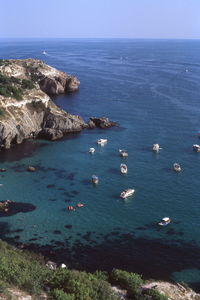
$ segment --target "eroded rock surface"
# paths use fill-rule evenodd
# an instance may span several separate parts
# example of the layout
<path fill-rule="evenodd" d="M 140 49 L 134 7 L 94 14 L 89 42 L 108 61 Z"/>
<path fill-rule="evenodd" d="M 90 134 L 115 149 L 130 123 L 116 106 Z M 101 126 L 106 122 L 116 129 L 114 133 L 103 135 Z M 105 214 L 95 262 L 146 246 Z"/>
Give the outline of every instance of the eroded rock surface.
<path fill-rule="evenodd" d="M 35 138 L 39 138 L 51 140 L 56 140 L 62 138 L 66 133 L 77 132 L 85 128 L 108 128 L 117 124 L 108 120 L 108 118 L 102 118 L 92 117 L 87 124 L 80 116 L 73 115 L 61 109 L 54 104 L 49 95 L 57 95 L 62 93 L 73 92 L 77 91 L 80 83 L 77 78 L 49 66 L 39 60 L 33 59 L 17 60 L 0 60 L 0 148 L 9 148 L 13 145 L 22 143 L 24 139 Z"/>
<path fill-rule="evenodd" d="M 117 123 L 109 120 L 108 118 L 104 117 L 90 117 L 90 119 L 88 123 L 89 128 L 94 128 L 96 127 L 105 129 L 106 128 L 112 127 L 117 125 Z"/>
<path fill-rule="evenodd" d="M 4 87 L 3 83 L 7 83 L 8 93 L 1 94 L 6 91 L 1 89 L 0 95 L 0 147 L 9 148 L 14 144 L 20 144 L 24 139 L 33 138 L 46 138 L 50 140 L 60 139 L 66 133 L 80 131 L 87 126 L 81 117 L 69 114 L 56 106 L 52 101 L 49 96 L 69 92 L 73 92 L 77 90 L 80 83 L 77 78 L 55 69 L 38 60 L 32 59 L 27 59 L 23 60 L 7 60 L 5 64 L 1 63 L 0 70 L 0 78 L 1 88 Z M 13 86 L 16 89 L 12 92 Z M 10 84 L 9 78 L 12 79 Z M 11 91 L 9 96 L 10 89 Z"/>

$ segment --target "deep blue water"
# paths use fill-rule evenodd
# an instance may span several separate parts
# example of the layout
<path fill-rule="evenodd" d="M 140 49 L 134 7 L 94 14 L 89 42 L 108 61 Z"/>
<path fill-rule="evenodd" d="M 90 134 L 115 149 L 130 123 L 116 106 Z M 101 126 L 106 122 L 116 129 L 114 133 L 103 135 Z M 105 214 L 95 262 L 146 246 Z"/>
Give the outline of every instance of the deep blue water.
<path fill-rule="evenodd" d="M 1 200 L 7 199 L 34 205 L 32 209 L 27 208 L 27 212 L 17 212 L 9 217 L 1 216 L 0 229 L 2 239 L 19 244 L 23 244 L 30 249 L 41 252 L 56 260 L 77 268 L 91 270 L 117 267 L 141 273 L 146 277 L 188 282 L 198 287 L 200 282 L 200 154 L 192 152 L 192 144 L 199 143 L 197 132 L 200 128 L 200 41 L 173 40 L 72 40 L 0 40 L 0 58 L 37 58 L 61 70 L 77 76 L 81 82 L 80 91 L 72 95 L 63 95 L 54 99 L 57 105 L 73 114 L 80 114 L 85 120 L 92 116 L 106 116 L 119 123 L 119 127 L 107 130 L 85 130 L 80 134 L 70 135 L 61 141 L 53 142 L 40 141 L 28 142 L 11 150 L 0 152 L 0 168 L 6 168 L 7 172 L 1 174 Z M 118 154 L 118 148 L 126 148 L 130 154 L 126 160 L 128 167 L 128 176 L 122 176 L 119 171 L 119 165 L 123 161 Z M 125 201 L 119 199 L 119 192 L 128 187 L 136 189 L 135 196 Z M 157 223 L 164 216 L 170 216 L 173 222 L 165 228 L 158 228 Z M 79 202 L 85 203 L 84 207 L 72 212 L 66 210 L 66 205 L 75 205 Z M 95 142 L 98 138 L 108 138 L 108 144 L 103 147 L 96 147 Z M 163 149 L 157 155 L 151 152 L 152 143 L 159 143 Z M 174 162 L 179 162 L 183 170 L 179 175 L 172 171 L 172 166 Z M 99 185 L 95 187 L 89 182 L 92 174 L 98 175 L 100 179 Z M 38 170 L 34 173 L 26 172 L 27 165 L 35 165 Z M 94 145 L 96 149 L 95 155 L 88 155 L 87 150 Z M 41 54 L 45 50 L 47 55 Z"/>

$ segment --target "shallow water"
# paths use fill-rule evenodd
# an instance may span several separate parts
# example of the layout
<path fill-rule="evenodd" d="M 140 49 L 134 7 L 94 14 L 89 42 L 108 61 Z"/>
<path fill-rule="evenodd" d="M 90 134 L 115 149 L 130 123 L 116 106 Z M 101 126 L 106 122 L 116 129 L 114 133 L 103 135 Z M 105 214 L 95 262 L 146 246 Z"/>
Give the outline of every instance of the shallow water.
<path fill-rule="evenodd" d="M 200 41 L 168 40 L 34 40 L 19 41 L 1 40 L 0 54 L 1 58 L 38 58 L 57 68 L 77 76 L 81 80 L 80 92 L 70 95 L 62 95 L 55 99 L 55 103 L 71 113 L 80 114 L 85 120 L 92 116 L 106 116 L 119 123 L 119 127 L 107 130 L 86 130 L 79 134 L 70 135 L 58 142 L 31 141 L 1 154 L 0 168 L 6 168 L 7 172 L 0 174 L 1 199 L 34 204 L 35 209 L 25 212 L 18 212 L 9 217 L 1 216 L 0 225 L 1 238 L 44 253 L 59 262 L 65 262 L 73 267 L 90 270 L 118 267 L 142 273 L 147 277 L 189 282 L 198 288 L 200 280 L 199 268 L 200 264 L 199 205 L 199 172 L 200 154 L 192 152 L 192 145 L 199 142 L 196 134 L 200 126 L 200 108 L 199 104 L 200 84 L 200 66 L 199 59 Z M 128 187 L 136 189 L 134 196 L 124 201 L 119 198 L 120 191 Z M 157 223 L 164 216 L 170 216 L 173 222 L 165 228 L 158 228 Z M 65 207 L 79 202 L 85 203 L 85 207 L 69 212 Z M 122 176 L 119 171 L 120 162 L 126 162 L 128 166 L 128 175 Z M 130 154 L 127 159 L 119 158 L 118 148 L 126 148 Z M 179 162 L 183 170 L 179 175 L 172 171 L 172 166 L 174 162 Z M 93 186 L 89 180 L 94 173 L 100 177 L 99 186 Z M 152 143 L 159 143 L 163 149 L 157 154 L 151 152 Z M 99 138 L 107 138 L 108 142 L 104 147 L 96 146 L 95 141 Z M 38 170 L 34 173 L 28 173 L 26 169 L 28 165 L 34 165 Z M 89 155 L 87 150 L 95 145 L 96 151 L 94 155 Z M 45 50 L 47 55 L 41 54 Z"/>

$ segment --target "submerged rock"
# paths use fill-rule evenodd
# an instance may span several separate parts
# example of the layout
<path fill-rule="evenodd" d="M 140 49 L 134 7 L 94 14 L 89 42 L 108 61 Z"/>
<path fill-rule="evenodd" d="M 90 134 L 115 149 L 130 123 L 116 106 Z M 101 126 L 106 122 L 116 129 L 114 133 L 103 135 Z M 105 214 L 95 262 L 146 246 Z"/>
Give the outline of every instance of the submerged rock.
<path fill-rule="evenodd" d="M 14 202 L 10 200 L 6 200 L 4 201 L 0 201 L 0 217 L 9 216 L 15 215 L 16 214 L 20 212 L 24 213 L 32 211 L 37 207 L 30 203 Z"/>

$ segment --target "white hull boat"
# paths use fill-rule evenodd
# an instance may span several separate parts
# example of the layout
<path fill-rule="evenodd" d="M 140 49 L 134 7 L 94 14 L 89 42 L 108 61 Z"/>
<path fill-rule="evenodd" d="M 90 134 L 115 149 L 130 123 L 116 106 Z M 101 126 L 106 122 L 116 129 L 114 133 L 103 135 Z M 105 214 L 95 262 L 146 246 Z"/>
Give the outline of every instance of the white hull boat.
<path fill-rule="evenodd" d="M 128 152 L 127 151 L 123 149 L 119 149 L 119 153 L 121 157 L 128 157 Z"/>
<path fill-rule="evenodd" d="M 161 149 L 159 144 L 153 144 L 152 149 L 152 151 L 157 152 Z"/>
<path fill-rule="evenodd" d="M 171 219 L 169 217 L 165 217 L 157 224 L 160 226 L 167 226 L 170 222 L 171 224 Z"/>
<path fill-rule="evenodd" d="M 125 189 L 127 190 L 122 191 L 120 195 L 120 196 L 122 199 L 126 199 L 128 197 L 132 196 L 134 194 L 135 190 L 133 189 Z"/>
<path fill-rule="evenodd" d="M 181 167 L 180 164 L 176 163 L 174 163 L 173 166 L 174 171 L 179 172 L 181 171 Z"/>
<path fill-rule="evenodd" d="M 196 144 L 194 145 L 193 146 L 193 150 L 197 152 L 200 152 L 200 145 Z"/>
<path fill-rule="evenodd" d="M 95 152 L 95 148 L 89 148 L 89 153 L 94 153 Z"/>
<path fill-rule="evenodd" d="M 128 170 L 127 165 L 125 164 L 120 164 L 120 170 L 122 174 L 127 174 Z"/>
<path fill-rule="evenodd" d="M 95 142 L 99 145 L 105 145 L 103 144 L 107 143 L 108 140 L 106 139 L 99 139 Z"/>
<path fill-rule="evenodd" d="M 99 179 L 96 175 L 92 175 L 92 183 L 94 184 L 98 184 L 99 180 Z"/>

